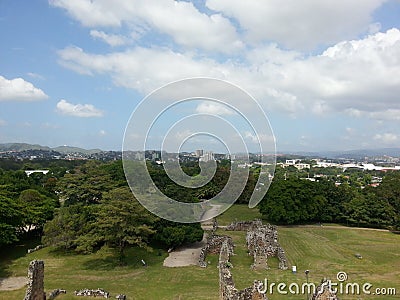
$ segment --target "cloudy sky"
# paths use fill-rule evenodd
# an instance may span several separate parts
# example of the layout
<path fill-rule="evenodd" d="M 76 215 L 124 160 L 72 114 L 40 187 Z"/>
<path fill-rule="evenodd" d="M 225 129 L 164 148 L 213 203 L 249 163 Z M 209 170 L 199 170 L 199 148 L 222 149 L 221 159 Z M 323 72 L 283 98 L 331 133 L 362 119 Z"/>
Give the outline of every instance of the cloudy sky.
<path fill-rule="evenodd" d="M 400 147 L 400 0 L 206 0 L 184 1 L 156 0 L 56 0 L 44 1 L 0 0 L 0 143 L 13 142 L 37 143 L 50 146 L 68 145 L 109 150 L 120 150 L 125 128 L 131 114 L 146 95 L 169 82 L 192 77 L 208 77 L 226 80 L 244 89 L 258 101 L 267 115 L 276 138 L 278 151 L 297 150 L 341 150 L 365 148 Z M 192 111 L 222 116 L 230 114 L 224 106 L 198 101 Z M 251 120 L 253 114 L 250 109 L 245 116 Z M 243 130 L 242 135 L 252 137 L 251 133 Z"/>

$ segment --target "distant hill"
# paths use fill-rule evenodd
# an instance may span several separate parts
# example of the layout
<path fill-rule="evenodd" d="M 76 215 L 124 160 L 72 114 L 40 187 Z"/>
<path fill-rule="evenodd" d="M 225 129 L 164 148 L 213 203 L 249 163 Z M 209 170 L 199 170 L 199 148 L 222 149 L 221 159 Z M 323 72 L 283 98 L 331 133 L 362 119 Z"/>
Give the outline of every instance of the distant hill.
<path fill-rule="evenodd" d="M 52 150 L 62 153 L 66 154 L 69 153 L 77 153 L 92 154 L 102 152 L 102 150 L 100 149 L 89 149 L 89 150 L 76 147 L 66 146 L 60 146 L 58 147 L 52 148 Z"/>
<path fill-rule="evenodd" d="M 50 147 L 38 145 L 39 144 L 37 144 L 17 143 L 7 143 L 3 144 L 0 144 L 0 151 L 17 151 L 36 150 L 46 150 L 48 151 L 53 150 Z"/>
<path fill-rule="evenodd" d="M 61 146 L 53 148 L 36 144 L 18 143 L 3 143 L 5 144 L 0 144 L 0 152 L 9 151 L 18 151 L 35 150 L 42 150 L 49 151 L 53 150 L 59 152 L 63 154 L 73 153 L 92 154 L 102 152 L 102 150 L 100 149 L 91 149 L 89 150 L 76 147 L 65 146 Z"/>

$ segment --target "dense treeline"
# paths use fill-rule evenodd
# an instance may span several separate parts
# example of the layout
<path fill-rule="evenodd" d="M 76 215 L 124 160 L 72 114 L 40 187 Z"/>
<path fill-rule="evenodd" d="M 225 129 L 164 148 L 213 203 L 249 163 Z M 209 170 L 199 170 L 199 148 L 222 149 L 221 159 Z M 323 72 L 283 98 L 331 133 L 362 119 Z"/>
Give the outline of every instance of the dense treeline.
<path fill-rule="evenodd" d="M 124 250 L 131 245 L 148 248 L 153 244 L 166 247 L 176 247 L 185 243 L 190 243 L 201 240 L 203 236 L 203 231 L 199 224 L 181 224 L 165 221 L 148 212 L 135 198 L 131 192 L 126 182 L 121 161 L 106 163 L 95 161 L 90 161 L 85 164 L 76 168 L 58 180 L 56 188 L 62 205 L 56 212 L 55 218 L 47 223 L 44 228 L 43 243 L 68 250 L 74 250 L 85 253 L 93 252 L 106 244 L 119 250 L 120 259 L 124 258 Z M 149 169 L 160 186 L 160 189 L 174 189 L 174 198 L 180 197 L 181 200 L 191 202 L 196 201 L 196 198 L 174 186 L 156 166 L 149 162 Z"/>
<path fill-rule="evenodd" d="M 326 180 L 315 181 L 315 182 L 293 176 L 286 179 L 278 177 L 274 179 L 267 194 L 259 206 L 263 216 L 271 222 L 281 224 L 297 224 L 315 222 L 329 222 L 340 223 L 355 226 L 375 227 L 384 228 L 398 228 L 400 219 L 400 172 L 393 172 L 386 175 L 383 179 L 382 183 L 377 187 L 373 187 L 367 186 L 363 188 L 359 188 L 348 184 L 343 184 L 336 186 L 334 181 Z"/>

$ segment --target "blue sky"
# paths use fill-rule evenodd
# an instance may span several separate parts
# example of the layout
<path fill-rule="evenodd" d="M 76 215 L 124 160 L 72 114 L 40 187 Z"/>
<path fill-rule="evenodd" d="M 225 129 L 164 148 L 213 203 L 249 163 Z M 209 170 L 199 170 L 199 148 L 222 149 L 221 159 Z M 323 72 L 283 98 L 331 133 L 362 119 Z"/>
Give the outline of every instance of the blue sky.
<path fill-rule="evenodd" d="M 44 1 L 0 0 L 0 143 L 13 142 L 25 142 L 53 146 L 65 145 L 112 150 L 121 150 L 125 127 L 132 113 L 145 96 L 167 83 L 191 77 L 210 77 L 229 81 L 251 94 L 260 104 L 269 118 L 276 140 L 278 151 L 299 150 L 309 151 L 391 147 L 400 147 L 400 0 L 350 0 L 332 1 L 310 0 L 271 0 L 267 1 L 219 0 L 190 1 L 150 0 L 115 1 L 101 0 L 56 0 Z M 225 107 L 193 101 L 192 112 L 187 106 L 174 117 L 182 118 L 182 112 L 215 114 L 221 117 L 229 115 Z M 250 122 L 257 114 L 250 109 L 244 112 Z M 238 129 L 245 138 L 252 135 L 238 124 Z M 175 122 L 172 113 L 167 116 L 170 122 Z M 156 148 L 158 139 L 148 143 Z M 192 146 L 206 148 L 193 142 Z"/>

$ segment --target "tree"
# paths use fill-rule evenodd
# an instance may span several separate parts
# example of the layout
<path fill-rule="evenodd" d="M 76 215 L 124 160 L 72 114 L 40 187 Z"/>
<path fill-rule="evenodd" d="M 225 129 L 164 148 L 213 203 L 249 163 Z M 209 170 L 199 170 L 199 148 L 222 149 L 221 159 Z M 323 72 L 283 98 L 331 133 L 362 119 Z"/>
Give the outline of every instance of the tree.
<path fill-rule="evenodd" d="M 350 224 L 358 226 L 379 227 L 386 227 L 390 226 L 394 224 L 396 219 L 396 215 L 392 206 L 386 201 L 378 198 L 375 194 L 371 193 L 358 193 L 350 202 L 345 204 L 345 213 L 347 220 Z"/>
<path fill-rule="evenodd" d="M 400 172 L 394 172 L 387 174 L 383 179 L 381 185 L 376 189 L 376 193 L 379 198 L 385 200 L 395 209 L 396 213 L 400 215 Z"/>
<path fill-rule="evenodd" d="M 320 220 L 321 212 L 327 201 L 323 194 L 318 191 L 318 183 L 295 178 L 291 178 L 287 180 L 274 180 L 263 200 L 259 203 L 260 212 L 271 222 L 287 224 L 294 224 Z"/>
<path fill-rule="evenodd" d="M 149 249 L 148 243 L 150 237 L 154 234 L 153 225 L 157 218 L 148 212 L 133 196 L 128 187 L 115 188 L 109 192 L 104 194 L 103 198 L 100 204 L 95 206 L 96 208 L 94 214 L 95 218 L 91 225 L 91 230 L 86 234 L 78 238 L 79 245 L 76 249 L 87 251 L 93 249 L 93 246 L 103 242 L 113 248 L 118 248 L 120 261 L 122 262 L 124 257 L 124 251 L 128 245 L 135 245 Z"/>
<path fill-rule="evenodd" d="M 75 169 L 75 172 L 67 174 L 57 182 L 57 189 L 60 197 L 63 201 L 65 205 L 70 205 L 79 203 L 86 204 L 98 204 L 102 198 L 103 191 L 112 190 L 116 185 L 111 176 L 104 168 L 101 168 L 101 163 L 94 161 L 90 161 L 85 164 Z"/>
<path fill-rule="evenodd" d="M 18 199 L 18 203 L 21 208 L 22 216 L 23 214 L 22 226 L 25 226 L 26 231 L 29 231 L 34 228 L 40 232 L 47 220 L 50 220 L 53 216 L 54 210 L 59 201 L 47 197 L 34 189 L 28 189 L 23 191 L 22 191 Z"/>
<path fill-rule="evenodd" d="M 55 217 L 50 221 L 45 224 L 43 232 L 44 232 L 42 239 L 43 244 L 47 245 L 51 245 L 61 249 L 68 250 L 76 249 L 80 243 L 78 238 L 89 233 L 91 229 L 90 225 L 94 222 L 95 218 L 93 211 L 95 207 L 81 204 L 73 204 L 75 205 L 65 206 L 56 210 Z"/>
<path fill-rule="evenodd" d="M 184 224 L 168 221 L 164 219 L 160 219 L 155 225 L 156 230 L 156 234 L 154 236 L 154 240 L 160 242 L 168 248 L 172 247 L 175 248 L 180 246 L 184 244 L 188 244 L 203 240 L 202 239 L 204 234 L 203 228 L 202 230 L 200 223 L 188 224 Z"/>
<path fill-rule="evenodd" d="M 4 196 L 0 194 L 0 246 L 13 243 L 18 240 L 17 232 L 16 228 L 21 225 L 22 221 L 22 217 L 19 211 L 20 210 L 17 204 L 10 198 Z"/>

